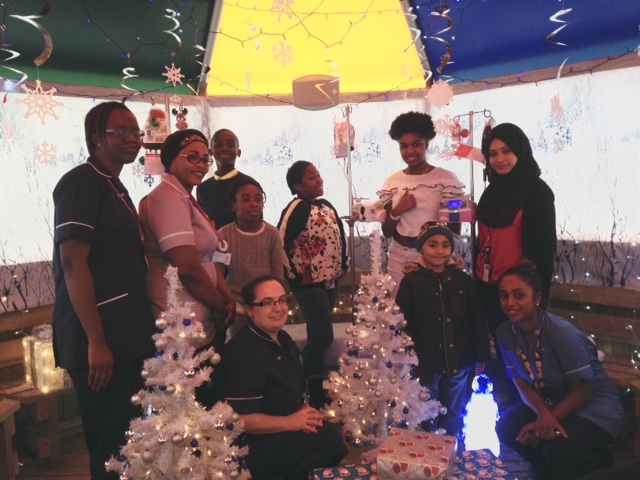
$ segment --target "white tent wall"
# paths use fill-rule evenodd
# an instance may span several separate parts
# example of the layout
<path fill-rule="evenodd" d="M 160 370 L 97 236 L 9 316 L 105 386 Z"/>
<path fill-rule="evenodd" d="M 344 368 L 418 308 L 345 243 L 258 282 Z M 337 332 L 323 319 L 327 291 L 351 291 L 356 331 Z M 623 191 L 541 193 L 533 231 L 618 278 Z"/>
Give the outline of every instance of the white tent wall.
<path fill-rule="evenodd" d="M 530 136 L 543 177 L 555 192 L 559 235 L 558 280 L 597 285 L 620 286 L 640 290 L 640 266 L 637 261 L 637 243 L 640 238 L 640 217 L 637 213 L 640 179 L 640 125 L 633 120 L 640 108 L 637 86 L 640 82 L 640 66 L 460 95 L 446 108 L 433 108 L 424 99 L 360 104 L 352 106 L 351 121 L 356 130 L 355 150 L 352 155 L 354 196 L 372 199 L 387 176 L 403 167 L 396 143 L 387 136 L 390 123 L 398 114 L 411 110 L 428 111 L 437 120 L 447 120 L 470 111 L 490 110 L 496 121 L 516 123 Z M 25 95 L 10 93 L 0 112 L 0 167 L 3 174 L 0 180 L 0 313 L 53 302 L 53 291 L 50 267 L 52 244 L 53 207 L 50 194 L 61 175 L 85 160 L 83 119 L 95 100 L 57 96 L 53 97 L 63 105 L 54 109 L 59 119 L 47 116 L 43 125 L 36 114 L 25 117 L 27 106 L 15 102 Z M 344 121 L 342 107 L 314 112 L 291 107 L 211 107 L 205 98 L 200 106 L 189 106 L 188 122 L 192 128 L 201 128 L 208 136 L 220 128 L 229 128 L 238 135 L 243 153 L 236 166 L 257 179 L 266 191 L 265 220 L 275 224 L 282 209 L 292 197 L 285 183 L 286 168 L 300 158 L 315 163 L 325 180 L 325 195 L 344 216 L 349 212 L 347 179 L 344 173 L 344 160 L 336 159 L 331 152 L 334 122 Z M 469 185 L 469 161 L 456 158 L 445 159 L 451 140 L 440 135 L 430 145 L 429 161 L 454 172 Z M 160 179 L 145 177 L 139 164 L 124 168 L 121 177 L 136 204 Z M 128 104 L 142 126 L 151 104 L 137 101 Z M 485 118 L 476 114 L 474 144 L 478 147 Z M 475 164 L 475 199 L 482 193 L 481 165 Z M 466 117 L 460 117 L 463 128 L 469 125 Z"/>

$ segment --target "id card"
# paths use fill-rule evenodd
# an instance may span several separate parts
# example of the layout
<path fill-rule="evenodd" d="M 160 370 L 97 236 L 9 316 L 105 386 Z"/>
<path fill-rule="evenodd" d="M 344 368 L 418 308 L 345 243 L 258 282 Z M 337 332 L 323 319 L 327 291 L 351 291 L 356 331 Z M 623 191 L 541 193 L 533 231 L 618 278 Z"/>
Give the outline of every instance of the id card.
<path fill-rule="evenodd" d="M 212 255 L 211 259 L 213 262 L 223 264 L 228 266 L 230 263 L 231 257 L 231 253 L 227 252 L 223 252 L 217 251 Z"/>

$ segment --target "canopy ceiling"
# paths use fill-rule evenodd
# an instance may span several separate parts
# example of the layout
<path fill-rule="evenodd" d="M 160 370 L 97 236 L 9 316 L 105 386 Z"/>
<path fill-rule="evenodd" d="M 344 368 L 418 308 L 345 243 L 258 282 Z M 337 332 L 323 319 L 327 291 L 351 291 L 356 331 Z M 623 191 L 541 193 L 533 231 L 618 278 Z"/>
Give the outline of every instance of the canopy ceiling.
<path fill-rule="evenodd" d="M 291 96 L 291 80 L 313 74 L 340 76 L 340 92 L 366 92 L 370 97 L 383 99 L 389 93 L 424 91 L 425 79 L 449 81 L 453 84 L 478 81 L 547 68 L 559 69 L 564 61 L 563 75 L 576 63 L 601 59 L 603 64 L 620 56 L 639 58 L 633 53 L 639 43 L 640 7 L 637 0 L 508 0 L 348 0 L 178 0 L 85 0 L 63 1 L 8 0 L 3 3 L 3 50 L 0 55 L 0 71 L 6 91 L 26 73 L 28 85 L 36 79 L 57 85 L 62 93 L 77 91 L 71 86 L 102 87 L 122 90 L 127 96 L 139 91 L 232 97 Z M 183 76 L 175 88 L 164 74 L 173 63 Z M 47 34 L 36 27 L 40 24 L 49 35 L 52 48 L 47 56 Z M 49 57 L 37 68 L 34 59 Z"/>

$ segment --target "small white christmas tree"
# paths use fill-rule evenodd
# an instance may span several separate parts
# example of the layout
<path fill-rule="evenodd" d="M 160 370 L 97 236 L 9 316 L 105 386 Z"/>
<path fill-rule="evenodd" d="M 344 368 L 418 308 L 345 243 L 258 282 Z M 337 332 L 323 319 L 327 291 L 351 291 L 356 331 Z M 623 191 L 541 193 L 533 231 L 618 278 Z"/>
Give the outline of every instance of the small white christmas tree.
<path fill-rule="evenodd" d="M 422 421 L 433 419 L 447 410 L 437 401 L 430 399 L 428 389 L 419 385 L 414 368 L 418 359 L 410 349 L 412 341 L 402 330 L 407 323 L 391 295 L 394 283 L 390 276 L 382 273 L 382 240 L 379 232 L 375 231 L 370 235 L 371 245 L 371 275 L 362 276 L 354 301 L 354 323 L 346 329 L 348 353 L 340 356 L 338 372 L 332 372 L 324 384 L 334 401 L 323 410 L 328 418 L 342 423 L 346 439 L 356 446 L 368 444 L 380 445 L 386 437 L 390 427 L 418 428 Z"/>
<path fill-rule="evenodd" d="M 213 369 L 207 366 L 197 367 L 209 358 L 212 364 L 219 364 L 220 356 L 211 348 L 194 355 L 193 340 L 201 340 L 204 335 L 202 328 L 192 324 L 190 305 L 178 302 L 177 291 L 181 288 L 176 267 L 169 267 L 165 275 L 169 283 L 168 309 L 155 323 L 161 331 L 153 336 L 157 350 L 154 357 L 146 360 L 141 373 L 147 386 L 131 398 L 132 403 L 141 406 L 144 415 L 133 420 L 126 434 L 128 441 L 122 448 L 119 455 L 107 461 L 107 470 L 119 472 L 121 480 L 175 480 L 188 478 L 192 480 L 227 479 L 232 478 L 241 480 L 250 478 L 249 472 L 243 466 L 247 448 L 238 448 L 231 445 L 237 436 L 242 432 L 243 424 L 239 417 L 227 403 L 219 402 L 208 411 L 196 401 L 194 396 L 195 388 L 208 381 Z"/>

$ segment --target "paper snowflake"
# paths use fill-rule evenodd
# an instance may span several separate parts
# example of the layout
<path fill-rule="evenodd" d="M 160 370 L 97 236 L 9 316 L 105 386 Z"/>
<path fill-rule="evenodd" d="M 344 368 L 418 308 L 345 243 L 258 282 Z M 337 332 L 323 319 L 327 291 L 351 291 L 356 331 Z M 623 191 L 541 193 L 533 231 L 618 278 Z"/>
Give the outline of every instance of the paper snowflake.
<path fill-rule="evenodd" d="M 439 156 L 441 160 L 448 161 L 449 161 L 456 157 L 456 153 L 458 145 L 459 144 L 453 144 L 453 145 L 447 148 L 443 149 Z"/>
<path fill-rule="evenodd" d="M 438 135 L 450 136 L 453 123 L 454 123 L 452 119 L 449 115 L 446 115 L 442 118 L 438 119 L 434 121 L 434 126 L 435 130 Z"/>
<path fill-rule="evenodd" d="M 284 66 L 293 61 L 293 48 L 289 45 L 282 39 L 278 44 L 272 46 L 273 56 L 274 60 L 280 63 Z"/>
<path fill-rule="evenodd" d="M 175 87 L 177 83 L 183 84 L 181 79 L 185 76 L 181 74 L 181 68 L 176 68 L 174 64 L 172 63 L 171 67 L 165 66 L 166 71 L 168 72 L 161 74 L 167 78 L 166 83 L 172 82 L 174 87 Z"/>
<path fill-rule="evenodd" d="M 292 12 L 290 6 L 288 5 L 293 4 L 296 2 L 293 0 L 274 0 L 270 12 L 278 12 L 278 22 L 281 22 L 282 17 L 283 13 L 287 15 L 289 20 L 293 19 L 292 18 Z"/>
<path fill-rule="evenodd" d="M 171 105 L 182 106 L 182 100 L 179 96 L 174 94 L 170 97 L 169 98 L 169 102 Z"/>
<path fill-rule="evenodd" d="M 429 90 L 427 94 L 427 100 L 432 104 L 437 107 L 441 108 L 449 104 L 453 98 L 454 93 L 452 87 L 447 83 L 441 80 L 437 80 Z"/>
<path fill-rule="evenodd" d="M 43 141 L 41 144 L 34 146 L 34 156 L 37 161 L 42 164 L 47 166 L 54 162 L 57 158 L 57 147 L 48 143 L 47 141 Z"/>
<path fill-rule="evenodd" d="M 144 166 L 139 164 L 137 164 L 132 166 L 132 174 L 137 178 L 143 178 L 144 176 Z"/>
<path fill-rule="evenodd" d="M 53 109 L 64 105 L 64 104 L 53 99 L 53 95 L 56 93 L 56 89 L 52 87 L 51 89 L 46 91 L 42 88 L 40 80 L 36 80 L 36 85 L 35 89 L 31 89 L 26 85 L 20 85 L 27 95 L 26 99 L 17 100 L 17 103 L 21 103 L 29 106 L 24 118 L 29 118 L 32 114 L 36 114 L 40 119 L 42 125 L 46 124 L 45 117 L 50 114 L 54 119 L 59 120 L 59 118 Z"/>

